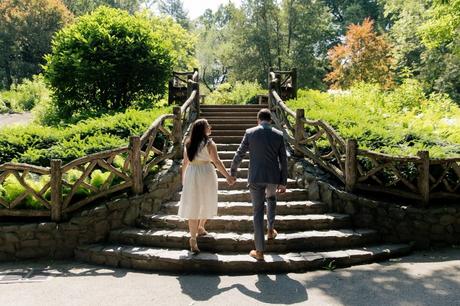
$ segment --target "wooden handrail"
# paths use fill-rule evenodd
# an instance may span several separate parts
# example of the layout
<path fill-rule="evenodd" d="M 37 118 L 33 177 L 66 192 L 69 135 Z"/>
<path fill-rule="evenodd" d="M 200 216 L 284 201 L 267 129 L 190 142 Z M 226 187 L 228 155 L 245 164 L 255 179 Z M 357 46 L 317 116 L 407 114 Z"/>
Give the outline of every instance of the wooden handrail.
<path fill-rule="evenodd" d="M 355 141 L 351 140 L 345 141 L 328 123 L 321 120 L 312 120 L 305 118 L 303 112 L 296 112 L 292 110 L 285 104 L 277 90 L 281 90 L 280 78 L 282 74 L 292 74 L 285 79 L 291 77 L 295 83 L 295 71 L 276 71 L 270 68 L 269 75 L 269 106 L 274 114 L 274 121 L 287 137 L 288 142 L 292 145 L 295 152 L 311 159 L 326 170 L 332 173 L 345 184 L 346 190 L 351 191 L 358 189 L 382 192 L 407 198 L 417 199 L 426 205 L 431 198 L 438 198 L 442 196 L 456 198 L 460 198 L 460 157 L 438 159 L 440 158 L 429 158 L 428 152 L 422 151 L 418 152 L 417 156 L 397 156 L 360 149 Z M 387 186 L 377 175 L 383 171 L 390 171 L 396 180 Z M 401 172 L 400 168 L 416 168 L 418 172 L 416 178 L 409 179 Z M 326 148 L 320 148 L 317 143 L 321 139 L 327 140 L 330 145 Z M 305 133 L 305 124 L 316 131 L 313 135 L 309 136 Z M 449 172 L 457 176 L 457 181 L 450 181 L 447 175 Z M 367 166 L 373 166 L 366 170 L 360 159 L 368 159 Z M 445 190 L 436 190 L 434 190 L 442 186 Z M 393 187 L 394 184 L 400 184 L 400 187 Z M 431 171 L 434 166 L 438 170 Z M 295 126 L 291 126 L 294 121 Z M 289 132 L 295 136 L 290 136 Z"/>
<path fill-rule="evenodd" d="M 193 72 L 179 73 L 173 73 L 178 76 L 183 75 L 187 76 L 188 93 L 186 102 L 180 107 L 174 107 L 174 114 L 164 114 L 155 119 L 141 137 L 130 136 L 130 145 L 95 153 L 76 159 L 62 166 L 62 160 L 52 160 L 51 168 L 37 166 L 21 163 L 5 163 L 0 166 L 0 185 L 10 175 L 14 176 L 25 191 L 10 203 L 0 197 L 0 216 L 48 216 L 54 221 L 61 221 L 62 216 L 76 210 L 101 197 L 130 188 L 137 194 L 141 193 L 143 189 L 143 180 L 154 166 L 166 159 L 174 157 L 181 147 L 181 140 L 185 132 L 181 126 L 189 124 L 193 120 L 192 111 L 199 112 L 199 75 L 196 68 Z M 28 183 L 29 172 L 39 175 L 49 175 L 50 179 L 40 191 L 34 190 Z M 19 209 L 15 208 L 28 196 L 34 196 L 47 210 Z M 94 171 L 99 169 L 109 176 L 98 188 L 90 184 Z M 78 171 L 71 177 L 77 176 L 76 181 L 69 182 L 69 173 L 74 170 Z M 112 164 L 119 156 L 124 163 L 119 167 Z M 51 201 L 46 200 L 44 194 L 51 189 Z M 84 189 L 89 193 L 83 198 L 78 194 Z M 171 132 L 166 122 L 169 120 L 173 120 Z M 161 133 L 162 139 L 157 145 L 155 140 Z"/>

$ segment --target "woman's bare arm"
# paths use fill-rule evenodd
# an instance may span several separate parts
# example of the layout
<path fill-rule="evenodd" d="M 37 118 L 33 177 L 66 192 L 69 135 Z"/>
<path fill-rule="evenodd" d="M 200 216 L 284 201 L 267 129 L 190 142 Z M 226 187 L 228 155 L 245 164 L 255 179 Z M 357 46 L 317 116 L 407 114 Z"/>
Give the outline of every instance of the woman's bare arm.
<path fill-rule="evenodd" d="M 212 141 L 210 141 L 207 146 L 209 154 L 210 154 L 211 160 L 221 174 L 224 175 L 227 180 L 231 178 L 230 174 L 229 174 L 224 165 L 220 159 L 218 155 L 217 148 L 216 144 Z"/>
<path fill-rule="evenodd" d="M 189 164 L 189 160 L 188 157 L 185 146 L 184 148 L 183 155 L 182 172 L 181 171 L 182 179 L 182 183 L 183 181 L 183 180 L 185 176 L 185 172 Z"/>

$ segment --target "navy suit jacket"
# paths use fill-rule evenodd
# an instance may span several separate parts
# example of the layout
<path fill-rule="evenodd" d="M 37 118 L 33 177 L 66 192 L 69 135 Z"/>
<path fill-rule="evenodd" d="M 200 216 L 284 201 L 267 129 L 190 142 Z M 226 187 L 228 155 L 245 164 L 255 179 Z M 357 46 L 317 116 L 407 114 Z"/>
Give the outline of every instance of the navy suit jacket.
<path fill-rule="evenodd" d="M 253 183 L 262 183 L 282 185 L 287 185 L 287 157 L 285 145 L 282 132 L 271 126 L 270 124 L 264 122 L 255 127 L 246 130 L 244 137 L 231 163 L 231 175 L 236 177 L 237 169 L 249 149 L 249 167 L 248 184 Z"/>

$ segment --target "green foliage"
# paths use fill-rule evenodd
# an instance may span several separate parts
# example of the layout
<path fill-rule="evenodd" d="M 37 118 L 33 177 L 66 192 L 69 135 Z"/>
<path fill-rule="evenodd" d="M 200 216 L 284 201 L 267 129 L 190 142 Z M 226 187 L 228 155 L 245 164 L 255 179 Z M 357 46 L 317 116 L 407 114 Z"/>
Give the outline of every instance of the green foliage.
<path fill-rule="evenodd" d="M 304 108 L 306 117 L 310 119 L 321 119 L 332 125 L 342 137 L 357 139 L 360 148 L 401 156 L 415 155 L 420 150 L 428 150 L 431 157 L 445 157 L 458 156 L 460 152 L 460 108 L 444 95 L 438 94 L 433 94 L 426 96 L 420 83 L 414 80 L 406 80 L 402 85 L 391 91 L 383 91 L 377 85 L 361 84 L 354 86 L 350 91 L 332 94 L 324 93 L 313 90 L 299 90 L 298 99 L 287 102 L 290 108 Z"/>
<path fill-rule="evenodd" d="M 436 92 L 448 94 L 456 103 L 460 105 L 460 86 L 458 80 L 460 76 L 460 56 L 458 48 L 460 40 L 459 29 L 460 16 L 456 8 L 460 3 L 459 1 L 425 1 L 411 0 L 404 1 L 396 0 L 387 0 L 385 6 L 385 14 L 393 20 L 393 26 L 388 30 L 394 46 L 392 52 L 396 62 L 396 70 L 399 76 L 399 80 L 409 77 L 414 77 L 422 82 L 427 93 Z"/>
<path fill-rule="evenodd" d="M 91 173 L 91 177 L 90 184 L 95 187 L 98 188 L 100 188 L 108 178 L 110 174 L 110 172 L 103 172 L 100 170 L 96 170 Z"/>
<path fill-rule="evenodd" d="M 25 192 L 26 190 L 17 179 L 17 178 L 11 175 L 10 174 L 0 186 L 0 198 L 4 200 L 9 203 L 13 202 L 17 198 Z M 34 177 L 30 174 L 24 178 L 25 183 L 37 192 L 41 191 L 49 181 L 50 177 L 45 175 L 38 177 Z M 18 208 L 29 208 L 36 209 L 45 208 L 42 203 L 38 201 L 34 196 L 28 195 L 22 202 L 20 205 L 16 206 Z M 49 200 L 50 194 L 49 188 L 45 193 L 45 197 Z"/>
<path fill-rule="evenodd" d="M 266 94 L 266 91 L 261 88 L 260 84 L 253 82 L 236 82 L 233 86 L 228 83 L 221 84 L 216 90 L 209 94 L 206 98 L 206 104 L 254 104 L 258 102 L 256 96 L 259 94 Z"/>
<path fill-rule="evenodd" d="M 160 36 L 160 40 L 162 41 L 164 46 L 168 49 L 172 60 L 172 64 L 175 71 L 189 71 L 198 66 L 197 60 L 195 59 L 196 41 L 196 37 L 190 33 L 169 17 L 154 17 L 150 17 L 150 25 L 155 33 Z"/>
<path fill-rule="evenodd" d="M 80 17 L 76 23 L 65 28 L 57 33 L 53 40 L 52 54 L 46 56 L 45 78 L 53 88 L 55 109 L 59 112 L 61 119 L 77 115 L 83 112 L 123 111 L 135 101 L 164 93 L 168 77 L 172 68 L 171 56 L 160 35 L 152 31 L 149 20 L 142 16 L 132 16 L 122 10 L 100 7 L 91 14 Z"/>
<path fill-rule="evenodd" d="M 51 50 L 50 42 L 53 34 L 60 29 L 66 24 L 72 21 L 73 16 L 60 0 L 1 0 L 0 6 L 0 89 L 3 82 L 7 88 L 25 78 L 29 78 L 41 71 L 40 65 L 44 63 L 43 56 Z"/>
<path fill-rule="evenodd" d="M 388 18 L 384 14 L 383 4 L 390 0 L 382 1 L 356 0 L 321 0 L 329 9 L 332 14 L 334 23 L 339 29 L 339 34 L 344 34 L 350 24 L 354 24 L 361 23 L 366 17 L 376 21 L 377 30 L 382 31 L 388 27 L 389 22 Z"/>
<path fill-rule="evenodd" d="M 142 4 L 147 4 L 151 0 L 102 0 L 61 0 L 68 8 L 74 14 L 78 16 L 91 12 L 101 5 L 108 6 L 125 10 L 132 14 L 140 9 Z"/>
<path fill-rule="evenodd" d="M 419 32 L 423 42 L 428 48 L 437 48 L 446 45 L 454 50 L 458 53 L 460 53 L 460 48 L 458 44 L 460 41 L 460 0 L 441 1 L 434 1 L 434 3 L 428 12 L 429 18 L 420 28 Z"/>
<path fill-rule="evenodd" d="M 61 158 L 65 163 L 82 156 L 104 150 L 122 146 L 127 144 L 129 135 L 141 135 L 157 117 L 163 114 L 172 112 L 170 108 L 163 108 L 144 111 L 130 109 L 125 112 L 111 116 L 107 115 L 100 118 L 86 120 L 74 125 L 63 128 L 53 128 L 34 125 L 7 128 L 0 130 L 0 164 L 11 161 L 28 163 L 48 167 L 50 158 Z"/>
<path fill-rule="evenodd" d="M 300 86 L 308 86 L 316 88 L 324 88 L 322 80 L 326 72 L 327 66 L 327 50 L 334 39 L 336 32 L 327 7 L 319 1 L 289 1 L 257 0 L 257 1 L 243 1 L 241 8 L 237 8 L 232 4 L 221 6 L 215 14 L 208 10 L 198 21 L 199 44 L 198 56 L 206 82 L 212 90 L 217 85 L 226 81 L 232 82 L 239 81 L 255 81 L 266 85 L 267 79 L 267 72 L 270 67 L 277 67 L 284 70 L 297 66 L 299 73 L 298 80 Z"/>
<path fill-rule="evenodd" d="M 158 8 L 160 12 L 160 13 L 171 16 L 173 19 L 185 29 L 190 29 L 190 21 L 187 15 L 187 13 L 183 7 L 183 1 L 179 0 L 158 0 Z"/>
<path fill-rule="evenodd" d="M 12 85 L 10 90 L 6 91 L 0 92 L 0 103 L 3 103 L 5 109 L 8 109 L 19 112 L 32 110 L 37 104 L 49 103 L 50 99 L 50 91 L 46 86 L 43 80 L 42 76 L 34 76 L 32 80 L 24 80 L 22 84 L 16 85 Z M 0 104 L 0 114 L 2 111 L 2 107 Z"/>

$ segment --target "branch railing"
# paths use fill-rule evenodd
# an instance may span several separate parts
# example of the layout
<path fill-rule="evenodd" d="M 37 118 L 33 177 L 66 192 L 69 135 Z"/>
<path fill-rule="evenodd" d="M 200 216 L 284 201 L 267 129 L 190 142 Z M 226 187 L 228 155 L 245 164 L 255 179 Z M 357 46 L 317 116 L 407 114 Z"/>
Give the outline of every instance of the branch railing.
<path fill-rule="evenodd" d="M 419 151 L 416 156 L 405 157 L 395 156 L 360 149 L 356 140 L 351 139 L 345 140 L 327 123 L 321 120 L 313 120 L 305 119 L 304 109 L 291 110 L 285 103 L 283 99 L 290 99 L 295 98 L 295 93 L 285 88 L 295 88 L 295 84 L 288 87 L 282 85 L 296 79 L 296 71 L 276 71 L 271 69 L 269 73 L 269 106 L 272 112 L 274 122 L 283 132 L 287 141 L 292 147 L 296 155 L 309 158 L 321 167 L 331 173 L 343 183 L 347 191 L 359 190 L 384 193 L 406 198 L 420 200 L 425 206 L 433 199 L 460 198 L 460 158 L 430 159 L 428 151 Z"/>
<path fill-rule="evenodd" d="M 167 159 L 180 156 L 182 139 L 186 130 L 192 121 L 196 119 L 199 111 L 198 69 L 193 71 L 179 74 L 187 79 L 187 99 L 181 107 L 177 106 L 173 108 L 173 114 L 165 114 L 157 118 L 141 136 L 129 136 L 129 145 L 114 149 L 96 153 L 72 161 L 63 166 L 60 159 L 52 159 L 49 167 L 42 167 L 19 163 L 7 163 L 0 165 L 0 216 L 33 217 L 49 217 L 54 221 L 60 221 L 69 214 L 102 197 L 130 188 L 135 195 L 143 192 L 145 178 L 158 164 Z M 4 184 L 15 184 L 14 196 L 2 189 Z M 173 95 L 172 100 L 179 98 Z"/>

